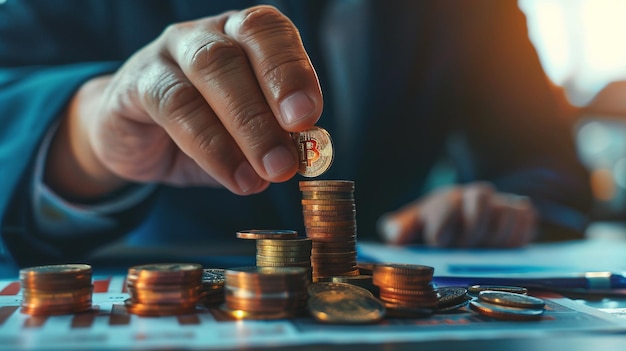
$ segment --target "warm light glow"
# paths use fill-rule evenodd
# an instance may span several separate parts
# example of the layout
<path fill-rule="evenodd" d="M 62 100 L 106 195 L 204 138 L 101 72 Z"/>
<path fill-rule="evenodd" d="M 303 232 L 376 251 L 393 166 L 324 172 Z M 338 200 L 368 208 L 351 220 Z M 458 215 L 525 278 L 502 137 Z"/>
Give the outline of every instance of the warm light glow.
<path fill-rule="evenodd" d="M 613 176 L 610 170 L 606 169 L 598 169 L 591 172 L 591 186 L 593 194 L 595 198 L 601 201 L 610 201 L 616 194 L 616 189 L 615 184 L 613 180 Z"/>
<path fill-rule="evenodd" d="M 626 32 L 626 1 L 622 0 L 519 0 L 520 7 L 527 16 L 530 37 L 536 48 L 547 75 L 558 85 L 565 87 L 569 97 L 575 105 L 583 105 L 589 102 L 597 92 L 610 82 L 626 79 L 626 42 L 623 37 Z"/>

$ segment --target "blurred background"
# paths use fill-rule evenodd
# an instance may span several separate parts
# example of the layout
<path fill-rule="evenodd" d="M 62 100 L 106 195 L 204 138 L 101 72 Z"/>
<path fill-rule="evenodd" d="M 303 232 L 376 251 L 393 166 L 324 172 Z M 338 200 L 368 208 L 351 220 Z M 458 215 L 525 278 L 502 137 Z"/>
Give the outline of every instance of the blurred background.
<path fill-rule="evenodd" d="M 626 221 L 626 4 L 626 0 L 519 0 L 519 6 L 527 17 L 530 38 L 536 48 L 547 75 L 553 84 L 555 92 L 561 99 L 561 110 L 563 117 L 572 119 L 579 155 L 583 163 L 589 168 L 595 200 L 594 219 L 601 221 Z"/>

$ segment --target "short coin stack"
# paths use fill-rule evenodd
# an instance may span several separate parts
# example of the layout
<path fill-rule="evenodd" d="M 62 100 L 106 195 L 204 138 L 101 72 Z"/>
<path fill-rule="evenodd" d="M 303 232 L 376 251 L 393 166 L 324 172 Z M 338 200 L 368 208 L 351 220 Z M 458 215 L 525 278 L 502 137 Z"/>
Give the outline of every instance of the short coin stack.
<path fill-rule="evenodd" d="M 65 264 L 61 265 L 50 265 L 20 269 L 20 281 L 23 292 L 23 299 L 21 305 L 21 312 L 32 315 L 56 315 L 76 313 L 90 310 L 92 306 L 92 295 L 93 291 L 91 266 L 84 264 Z"/>
<path fill-rule="evenodd" d="M 129 268 L 127 278 L 127 287 L 131 297 L 125 301 L 127 310 L 131 313 L 143 316 L 160 316 L 186 314 L 194 311 L 199 300 L 201 281 L 203 274 L 203 268 L 200 264 L 178 263 L 166 263 L 162 264 L 151 264 L 136 266 Z"/>
<path fill-rule="evenodd" d="M 302 205 L 306 236 L 313 240 L 311 258 L 313 270 L 313 278 L 315 282 L 319 278 L 337 276 L 350 276 L 359 274 L 356 259 L 356 209 L 354 197 L 354 182 L 341 180 L 320 180 L 316 181 L 301 181 L 299 185 L 302 193 Z"/>
<path fill-rule="evenodd" d="M 225 280 L 224 273 L 224 269 L 210 268 L 203 270 L 202 278 L 199 296 L 199 303 L 200 303 L 206 306 L 212 306 L 224 303 L 224 284 Z"/>
<path fill-rule="evenodd" d="M 305 268 L 297 267 L 242 267 L 225 270 L 225 300 L 224 311 L 239 319 L 275 319 L 291 317 L 299 314 L 306 308 L 308 295 L 307 288 L 309 281 L 308 273 Z"/>
<path fill-rule="evenodd" d="M 312 277 L 311 256 L 312 242 L 310 238 L 299 238 L 295 239 L 260 239 L 256 241 L 256 265 L 259 267 L 301 267 L 306 269 L 310 281 Z"/>
<path fill-rule="evenodd" d="M 385 304 L 389 315 L 403 317 L 422 316 L 431 314 L 438 306 L 438 300 L 437 293 L 434 289 L 431 283 L 434 271 L 433 267 L 420 265 L 402 264 L 381 264 L 374 266 L 373 272 L 373 283 L 380 288 L 380 298 Z"/>
<path fill-rule="evenodd" d="M 540 319 L 544 312 L 545 302 L 541 299 L 530 296 L 502 291 L 494 291 L 487 290 L 479 292 L 477 299 L 471 301 L 470 306 L 472 310 L 482 315 L 501 320 L 522 321 L 536 320 Z"/>

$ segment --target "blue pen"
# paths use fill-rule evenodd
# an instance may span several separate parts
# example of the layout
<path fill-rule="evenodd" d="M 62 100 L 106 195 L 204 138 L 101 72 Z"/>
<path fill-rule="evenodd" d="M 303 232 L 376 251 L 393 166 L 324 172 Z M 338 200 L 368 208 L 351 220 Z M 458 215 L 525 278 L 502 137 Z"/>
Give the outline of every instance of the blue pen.
<path fill-rule="evenodd" d="M 518 277 L 481 277 L 459 276 L 437 276 L 433 277 L 433 282 L 440 286 L 468 286 L 480 284 L 487 285 L 510 285 L 544 289 L 549 290 L 592 290 L 596 291 L 605 290 L 626 289 L 626 277 L 622 274 L 616 274 L 609 272 L 588 272 L 575 275 L 563 277 L 530 278 Z"/>

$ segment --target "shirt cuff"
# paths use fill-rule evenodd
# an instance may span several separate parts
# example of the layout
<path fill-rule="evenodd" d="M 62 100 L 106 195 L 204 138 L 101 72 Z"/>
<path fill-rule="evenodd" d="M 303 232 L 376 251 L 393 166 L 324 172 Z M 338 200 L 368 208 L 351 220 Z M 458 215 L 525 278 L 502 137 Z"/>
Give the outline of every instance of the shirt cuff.
<path fill-rule="evenodd" d="M 118 223 L 112 215 L 132 208 L 148 198 L 155 188 L 156 184 L 137 185 L 133 187 L 116 197 L 97 204 L 78 204 L 69 202 L 57 194 L 44 183 L 43 178 L 48 151 L 53 137 L 59 125 L 58 121 L 47 133 L 37 153 L 32 184 L 33 208 L 33 218 L 39 233 L 45 236 L 57 238 L 67 238 L 90 233 L 111 230 L 117 227 Z"/>

